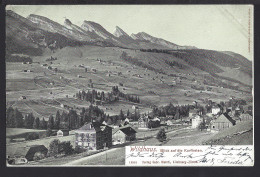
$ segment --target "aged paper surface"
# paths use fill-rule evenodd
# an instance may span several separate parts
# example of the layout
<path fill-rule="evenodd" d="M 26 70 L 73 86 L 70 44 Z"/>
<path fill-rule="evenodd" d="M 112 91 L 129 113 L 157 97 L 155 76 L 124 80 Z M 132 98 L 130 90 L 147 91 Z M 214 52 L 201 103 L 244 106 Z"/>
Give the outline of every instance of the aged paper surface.
<path fill-rule="evenodd" d="M 33 166 L 178 166 L 254 166 L 254 99 L 253 94 L 254 31 L 253 22 L 254 7 L 249 5 L 105 5 L 10 5 L 6 7 L 6 162 L 8 167 Z"/>

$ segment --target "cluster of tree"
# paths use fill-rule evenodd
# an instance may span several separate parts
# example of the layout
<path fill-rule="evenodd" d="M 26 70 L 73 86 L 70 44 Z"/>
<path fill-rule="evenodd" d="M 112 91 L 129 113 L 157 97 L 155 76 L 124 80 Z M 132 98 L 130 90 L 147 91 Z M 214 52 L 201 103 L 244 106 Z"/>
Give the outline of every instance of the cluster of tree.
<path fill-rule="evenodd" d="M 120 57 L 122 59 L 128 62 L 137 66 L 138 66 L 149 69 L 149 70 L 164 74 L 166 73 L 163 71 L 163 69 L 159 69 L 155 68 L 150 65 L 144 63 L 136 58 L 132 58 L 131 56 L 128 56 L 126 52 L 123 52 Z"/>
<path fill-rule="evenodd" d="M 162 53 L 171 54 L 170 50 L 158 49 L 140 49 L 140 51 L 145 52 L 149 52 L 158 53 Z"/>
<path fill-rule="evenodd" d="M 242 109 L 244 104 L 245 106 L 247 104 L 246 100 L 240 99 L 230 99 L 229 101 L 225 102 L 225 106 L 227 107 L 231 107 L 234 108 L 238 107 Z"/>
<path fill-rule="evenodd" d="M 87 108 L 82 108 L 82 109 L 79 115 L 78 115 L 76 111 L 72 109 L 67 113 L 63 111 L 61 115 L 59 111 L 57 111 L 55 119 L 51 115 L 48 121 L 47 128 L 50 129 L 65 129 L 69 130 L 76 129 L 82 126 L 86 123 L 88 123 L 92 121 L 93 120 L 97 121 L 102 122 L 107 115 L 103 113 L 105 112 L 97 107 L 99 106 L 95 106 L 91 105 Z"/>
<path fill-rule="evenodd" d="M 50 124 L 49 121 L 53 120 L 51 119 L 50 118 L 47 124 L 47 121 L 43 118 L 41 121 L 38 116 L 35 118 L 33 114 L 33 113 L 26 114 L 24 118 L 22 114 L 17 108 L 13 109 L 12 107 L 9 107 L 6 112 L 6 126 L 9 128 L 18 128 L 35 129 L 47 129 L 48 125 Z"/>
<path fill-rule="evenodd" d="M 61 142 L 57 139 L 55 139 L 50 143 L 48 152 L 47 156 L 52 157 L 56 157 L 61 154 L 69 155 L 70 154 L 74 153 L 74 150 L 70 142 L 71 141 L 65 141 Z"/>
<path fill-rule="evenodd" d="M 118 86 L 113 86 L 112 88 L 112 92 L 111 92 L 114 96 L 119 97 L 117 96 L 124 98 L 129 101 L 132 102 L 136 103 L 140 103 L 140 98 L 137 96 L 136 96 L 129 94 L 125 94 L 118 89 Z"/>
<path fill-rule="evenodd" d="M 9 107 L 6 111 L 6 127 L 11 128 L 23 128 L 24 126 L 23 116 L 21 112 L 16 108 L 14 109 L 11 107 Z"/>
<path fill-rule="evenodd" d="M 174 66 L 179 68 L 180 69 L 185 69 L 186 67 L 186 66 L 179 63 L 175 61 L 171 61 L 165 60 L 165 63 L 172 67 L 174 67 Z"/>
<path fill-rule="evenodd" d="M 76 98 L 79 98 L 77 99 L 88 101 L 93 104 L 98 102 L 96 100 L 102 101 L 110 103 L 119 100 L 119 97 L 125 98 L 127 100 L 131 102 L 140 103 L 140 100 L 138 96 L 136 96 L 128 94 L 124 94 L 123 92 L 119 91 L 118 86 L 113 86 L 112 89 L 112 91 L 107 93 L 105 96 L 105 94 L 102 90 L 102 92 L 99 92 L 95 90 L 84 92 L 86 91 L 80 91 L 77 93 L 76 94 Z"/>
<path fill-rule="evenodd" d="M 6 61 L 9 62 L 33 62 L 32 58 L 28 57 L 30 56 L 26 56 L 12 55 L 6 55 Z"/>
<path fill-rule="evenodd" d="M 168 105 L 164 106 L 157 108 L 159 107 L 154 107 L 152 111 L 153 116 L 166 117 L 166 115 L 170 115 L 174 116 L 174 119 L 180 119 L 182 117 L 187 117 L 189 114 L 189 110 L 192 108 L 194 108 L 194 106 L 188 105 L 175 106 L 171 103 Z"/>
<path fill-rule="evenodd" d="M 162 142 L 166 141 L 167 138 L 166 133 L 164 128 L 163 128 L 158 131 L 160 132 L 158 132 L 156 137 L 158 141 Z"/>
<path fill-rule="evenodd" d="M 86 91 L 88 92 L 82 91 L 78 91 L 80 92 L 76 93 L 76 97 L 81 100 L 83 100 L 91 102 L 92 104 L 95 103 L 95 100 L 99 100 L 103 101 L 108 100 L 108 101 L 110 100 L 111 102 L 111 97 L 109 97 L 109 94 L 107 98 L 106 99 L 105 94 L 102 90 L 102 92 L 95 91 L 97 90 L 93 90 L 91 91 Z"/>
<path fill-rule="evenodd" d="M 79 116 L 76 111 L 72 109 L 67 113 L 63 111 L 61 115 L 59 111 L 57 111 L 55 119 L 54 119 L 53 115 L 50 115 L 48 121 L 47 121 L 43 118 L 41 121 L 37 116 L 36 119 L 32 113 L 27 114 L 24 118 L 22 114 L 17 108 L 15 110 L 11 107 L 9 107 L 6 112 L 6 126 L 9 128 L 17 128 L 38 129 L 51 129 L 49 130 L 58 129 L 75 129 L 81 127 L 86 122 L 90 122 L 92 118 L 98 121 L 103 121 L 106 116 L 103 110 L 99 109 L 98 106 L 96 106 L 90 105 L 87 109 L 83 108 Z"/>

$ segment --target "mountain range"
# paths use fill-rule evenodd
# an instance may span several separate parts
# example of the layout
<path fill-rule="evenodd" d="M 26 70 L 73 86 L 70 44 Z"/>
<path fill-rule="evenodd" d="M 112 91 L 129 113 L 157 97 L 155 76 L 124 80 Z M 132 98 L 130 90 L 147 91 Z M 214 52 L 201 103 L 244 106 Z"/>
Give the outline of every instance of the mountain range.
<path fill-rule="evenodd" d="M 11 44 L 13 46 L 7 45 L 8 49 L 6 50 L 9 52 L 19 52 L 19 50 L 24 50 L 26 47 L 25 53 L 36 55 L 41 51 L 39 50 L 48 47 L 55 42 L 58 47 L 64 47 L 64 45 L 68 45 L 68 46 L 77 44 L 80 45 L 89 44 L 107 46 L 116 46 L 125 48 L 138 49 L 154 49 L 152 48 L 161 49 L 185 49 L 196 48 L 192 47 L 180 46 L 178 45 L 163 39 L 154 37 L 144 32 L 129 35 L 120 28 L 121 27 L 116 26 L 115 32 L 112 34 L 109 32 L 99 24 L 91 21 L 84 21 L 80 27 L 72 23 L 69 19 L 65 19 L 64 24 L 62 25 L 45 17 L 37 15 L 32 14 L 25 18 L 21 16 L 10 10 L 6 10 L 6 34 L 7 44 Z"/>
<path fill-rule="evenodd" d="M 210 50 L 198 49 L 192 46 L 181 46 L 166 40 L 152 36 L 144 32 L 129 35 L 117 25 L 113 34 L 108 31 L 98 23 L 91 21 L 83 21 L 82 25 L 78 26 L 72 23 L 69 19 L 65 19 L 63 25 L 60 24 L 45 17 L 33 14 L 30 15 L 26 18 L 21 16 L 10 10 L 6 10 L 6 61 L 8 61 L 10 56 L 14 54 L 20 54 L 32 56 L 41 56 L 47 49 L 52 51 L 68 47 L 79 47 L 88 45 L 106 47 L 118 47 L 123 49 L 127 49 L 131 53 L 132 50 L 140 50 L 144 51 L 141 56 L 137 56 L 140 58 L 147 56 L 148 64 L 154 59 L 154 62 L 160 62 L 157 53 L 166 53 L 169 58 L 168 64 L 172 66 L 175 65 L 182 65 L 190 69 L 195 68 L 207 73 L 214 74 L 219 73 L 219 77 L 228 77 L 239 81 L 240 76 L 247 75 L 245 81 L 248 78 L 252 78 L 252 62 L 240 55 L 230 51 L 222 52 Z M 236 78 L 230 75 L 232 72 L 236 74 Z M 150 53 L 148 58 L 146 51 Z M 245 83 L 249 83 L 252 81 L 248 81 Z"/>

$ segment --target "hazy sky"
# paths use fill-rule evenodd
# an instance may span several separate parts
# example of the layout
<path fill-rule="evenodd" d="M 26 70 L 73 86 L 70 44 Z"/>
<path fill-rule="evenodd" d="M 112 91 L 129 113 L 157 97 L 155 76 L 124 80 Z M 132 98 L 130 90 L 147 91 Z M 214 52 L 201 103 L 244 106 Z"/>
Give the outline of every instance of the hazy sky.
<path fill-rule="evenodd" d="M 141 32 L 145 32 L 153 36 L 165 39 L 179 45 L 186 45 L 195 46 L 199 48 L 226 51 L 232 51 L 241 54 L 251 60 L 253 55 L 253 6 L 243 5 L 70 5 L 63 5 L 55 6 L 51 5 L 39 6 L 33 5 L 27 6 L 23 6 L 7 6 L 7 9 L 11 9 L 20 15 L 26 17 L 30 14 L 35 14 L 47 17 L 56 22 L 63 24 L 65 18 L 70 19 L 72 23 L 81 26 L 84 20 L 93 21 L 100 24 L 111 33 L 115 31 L 115 26 L 122 28 L 125 32 L 129 34 Z M 249 51 L 249 37 L 250 35 L 251 47 Z M 251 21 L 249 24 L 249 20 L 251 15 Z"/>

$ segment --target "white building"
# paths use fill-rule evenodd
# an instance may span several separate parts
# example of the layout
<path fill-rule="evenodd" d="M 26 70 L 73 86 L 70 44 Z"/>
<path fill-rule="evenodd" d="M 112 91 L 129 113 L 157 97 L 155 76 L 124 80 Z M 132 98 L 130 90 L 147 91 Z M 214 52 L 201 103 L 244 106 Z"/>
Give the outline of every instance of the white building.
<path fill-rule="evenodd" d="M 63 132 L 60 130 L 58 131 L 57 132 L 57 137 L 62 137 L 63 136 Z"/>
<path fill-rule="evenodd" d="M 219 113 L 220 112 L 220 108 L 218 107 L 212 107 L 212 114 L 215 115 Z"/>
<path fill-rule="evenodd" d="M 193 117 L 192 120 L 192 128 L 197 128 L 203 120 L 199 115 L 197 115 Z"/>

